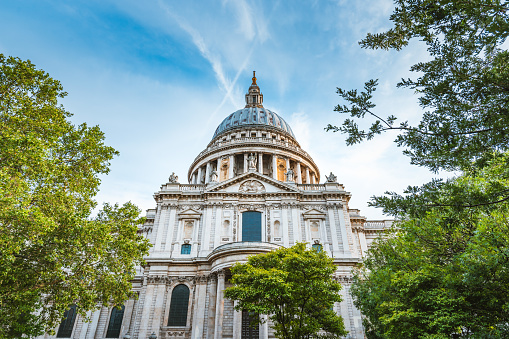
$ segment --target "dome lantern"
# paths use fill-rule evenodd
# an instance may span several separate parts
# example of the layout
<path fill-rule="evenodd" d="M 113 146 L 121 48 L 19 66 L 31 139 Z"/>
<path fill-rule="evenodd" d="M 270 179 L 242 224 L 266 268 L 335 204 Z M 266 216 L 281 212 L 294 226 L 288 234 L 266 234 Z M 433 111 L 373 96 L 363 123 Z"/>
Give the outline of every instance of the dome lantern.
<path fill-rule="evenodd" d="M 253 75 L 251 87 L 250 85 L 248 92 L 245 96 L 246 104 L 246 108 L 252 107 L 256 107 L 263 108 L 263 95 L 260 90 L 259 86 L 257 85 L 256 80 L 255 71 L 253 71 Z"/>

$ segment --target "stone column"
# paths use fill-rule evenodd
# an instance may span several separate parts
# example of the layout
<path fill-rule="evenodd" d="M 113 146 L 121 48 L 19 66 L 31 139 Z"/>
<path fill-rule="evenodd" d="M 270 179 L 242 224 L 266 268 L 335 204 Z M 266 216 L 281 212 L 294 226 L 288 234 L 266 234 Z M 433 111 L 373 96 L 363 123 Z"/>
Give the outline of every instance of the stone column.
<path fill-rule="evenodd" d="M 315 177 L 314 173 L 311 173 L 310 177 L 312 185 L 313 184 L 315 183 Z"/>
<path fill-rule="evenodd" d="M 202 167 L 201 166 L 198 168 L 197 177 L 197 184 L 201 184 L 202 171 Z"/>
<path fill-rule="evenodd" d="M 306 167 L 305 173 L 306 175 L 306 183 L 309 184 L 310 184 L 310 178 L 309 167 Z"/>
<path fill-rule="evenodd" d="M 244 172 L 242 173 L 247 173 L 248 171 L 248 159 L 247 161 L 249 154 L 250 153 L 244 153 L 244 160 L 243 158 L 244 166 Z"/>
<path fill-rule="evenodd" d="M 220 179 L 221 175 L 221 158 L 220 156 L 217 160 L 216 170 L 217 172 L 218 178 L 218 182 L 219 182 L 222 180 Z"/>
<path fill-rule="evenodd" d="M 276 154 L 273 154 L 272 157 L 272 164 L 273 178 L 277 180 L 277 158 Z"/>
<path fill-rule="evenodd" d="M 235 160 L 234 154 L 231 154 L 229 157 L 229 168 L 228 179 L 234 178 L 233 177 L 233 170 L 235 165 L 234 162 L 234 158 Z"/>
<path fill-rule="evenodd" d="M 241 338 L 242 322 L 242 315 L 241 311 L 236 311 L 234 308 L 233 321 L 233 338 Z M 237 306 L 238 302 L 236 299 L 234 302 L 234 307 Z"/>
<path fill-rule="evenodd" d="M 217 273 L 218 280 L 217 284 L 216 305 L 215 320 L 215 324 L 214 339 L 222 339 L 223 337 L 222 329 L 223 325 L 224 305 L 224 296 L 225 274 L 222 270 Z"/>
<path fill-rule="evenodd" d="M 290 168 L 290 159 L 288 156 L 286 159 L 286 165 L 285 174 Z M 285 181 L 287 181 L 286 179 L 286 175 L 285 177 Z"/>
<path fill-rule="evenodd" d="M 193 173 L 191 177 L 191 184 L 196 184 L 196 173 Z"/>
<path fill-rule="evenodd" d="M 208 309 L 207 330 L 207 338 L 214 339 L 215 329 L 215 322 L 216 304 L 217 282 L 216 278 L 216 274 L 211 273 L 208 278 L 210 282 L 209 297 L 208 295 L 209 303 Z"/>
<path fill-rule="evenodd" d="M 206 165 L 205 180 L 205 184 L 209 183 L 210 179 L 211 167 L 211 163 L 209 162 L 208 161 Z"/>
<path fill-rule="evenodd" d="M 263 323 L 258 326 L 260 326 L 259 331 L 260 329 L 260 339 L 268 339 L 268 319 L 267 315 L 260 315 L 264 322 Z M 239 337 L 240 339 L 240 336 Z"/>
<path fill-rule="evenodd" d="M 296 180 L 298 184 L 302 184 L 301 166 L 300 162 L 297 162 L 296 165 L 296 179 L 298 180 Z"/>
<path fill-rule="evenodd" d="M 258 154 L 258 159 L 259 173 L 263 175 L 263 154 L 264 153 L 260 152 Z"/>

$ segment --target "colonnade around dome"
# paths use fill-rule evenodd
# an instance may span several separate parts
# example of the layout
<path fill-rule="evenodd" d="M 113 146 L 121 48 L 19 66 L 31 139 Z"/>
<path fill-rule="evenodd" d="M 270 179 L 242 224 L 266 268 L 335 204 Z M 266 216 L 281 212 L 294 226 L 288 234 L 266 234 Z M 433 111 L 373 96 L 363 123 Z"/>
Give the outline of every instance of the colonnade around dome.
<path fill-rule="evenodd" d="M 202 152 L 198 155 L 190 169 L 189 182 L 193 184 L 207 184 L 211 182 L 221 182 L 239 175 L 248 172 L 249 157 L 254 156 L 256 160 L 255 170 L 259 173 L 284 182 L 295 182 L 299 184 L 314 184 L 319 182 L 319 171 L 310 156 L 290 137 L 274 131 L 256 128 L 251 128 L 231 132 L 212 143 Z M 286 175 L 290 168 L 294 174 L 290 181 Z"/>

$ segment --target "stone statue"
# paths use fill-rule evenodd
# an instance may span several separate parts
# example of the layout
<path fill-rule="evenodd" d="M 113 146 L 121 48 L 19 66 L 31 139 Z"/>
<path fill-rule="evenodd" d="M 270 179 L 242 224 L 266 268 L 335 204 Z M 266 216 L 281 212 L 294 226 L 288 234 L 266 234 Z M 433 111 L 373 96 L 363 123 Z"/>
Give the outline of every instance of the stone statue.
<path fill-rule="evenodd" d="M 178 183 L 178 176 L 176 175 L 175 174 L 173 171 L 169 178 L 169 183 Z"/>
<path fill-rule="evenodd" d="M 210 175 L 211 182 L 218 182 L 218 174 L 216 170 L 213 170 Z"/>
<path fill-rule="evenodd" d="M 290 168 L 287 169 L 289 170 L 285 173 L 286 177 L 286 181 L 289 182 L 293 182 L 294 180 L 294 174 L 295 176 L 294 171 Z"/>
<path fill-rule="evenodd" d="M 337 183 L 337 177 L 331 172 L 329 176 L 325 175 L 328 183 Z"/>
<path fill-rule="evenodd" d="M 256 156 L 252 153 L 248 156 L 248 169 L 251 170 L 256 170 L 256 166 L 257 162 Z"/>

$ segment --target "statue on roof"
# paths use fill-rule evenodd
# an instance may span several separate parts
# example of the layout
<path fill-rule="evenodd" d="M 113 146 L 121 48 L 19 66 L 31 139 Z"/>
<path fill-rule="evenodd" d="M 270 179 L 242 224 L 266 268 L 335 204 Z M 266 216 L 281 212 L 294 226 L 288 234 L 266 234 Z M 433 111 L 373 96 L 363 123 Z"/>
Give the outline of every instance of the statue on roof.
<path fill-rule="evenodd" d="M 169 178 L 169 183 L 178 183 L 178 176 L 176 175 L 175 174 L 173 171 Z"/>
<path fill-rule="evenodd" d="M 326 182 L 329 183 L 337 183 L 337 178 L 331 171 L 329 176 L 325 175 L 325 176 L 327 180 Z"/>

